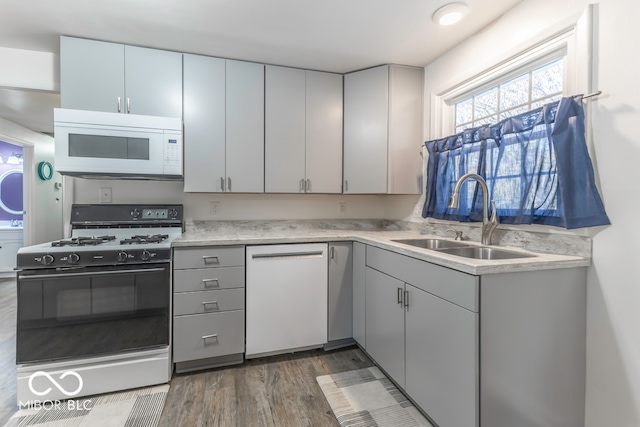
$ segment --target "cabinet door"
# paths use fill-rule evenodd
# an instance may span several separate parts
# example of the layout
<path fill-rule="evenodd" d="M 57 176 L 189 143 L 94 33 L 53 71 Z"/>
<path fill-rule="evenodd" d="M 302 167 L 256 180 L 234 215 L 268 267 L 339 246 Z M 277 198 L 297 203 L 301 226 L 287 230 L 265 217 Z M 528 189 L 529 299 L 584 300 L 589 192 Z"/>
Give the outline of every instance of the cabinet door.
<path fill-rule="evenodd" d="M 352 243 L 349 242 L 329 243 L 328 300 L 328 341 L 347 339 L 352 337 L 353 301 L 353 291 L 352 282 L 353 276 Z"/>
<path fill-rule="evenodd" d="M 366 245 L 358 242 L 353 242 L 353 338 L 357 341 L 359 345 L 366 349 L 365 330 L 365 290 L 366 252 Z"/>
<path fill-rule="evenodd" d="M 343 120 L 343 75 L 322 72 L 306 71 L 306 174 L 307 184 L 306 191 L 314 193 L 342 193 L 342 142 Z"/>
<path fill-rule="evenodd" d="M 90 40 L 67 37 L 62 36 L 60 40 L 60 55 L 61 107 L 65 108 L 109 112 L 118 112 L 118 98 L 120 98 L 120 105 L 124 108 L 124 45 Z"/>
<path fill-rule="evenodd" d="M 265 89 L 265 191 L 269 193 L 295 193 L 304 192 L 305 166 L 305 71 L 303 70 L 272 66 L 266 66 Z"/>
<path fill-rule="evenodd" d="M 344 193 L 387 193 L 387 149 L 389 86 L 389 68 L 387 65 L 344 75 Z"/>
<path fill-rule="evenodd" d="M 264 193 L 264 65 L 260 64 L 230 60 L 226 60 L 226 163 L 227 185 L 226 191 L 260 193 Z"/>
<path fill-rule="evenodd" d="M 3 238 L 0 242 L 0 272 L 7 272 L 14 276 L 15 276 L 15 270 L 18 250 L 23 246 L 23 241 L 21 237 L 19 238 L 7 239 Z"/>
<path fill-rule="evenodd" d="M 404 283 L 392 277 L 371 268 L 366 267 L 366 308 L 366 337 L 367 351 L 383 370 L 393 378 L 401 387 L 405 388 L 405 346 L 404 321 L 405 313 L 402 301 L 404 289 Z"/>
<path fill-rule="evenodd" d="M 406 371 L 411 373 L 406 378 L 406 391 L 417 404 L 440 426 L 477 426 L 479 418 L 478 327 L 478 314 L 461 307 L 407 284 L 408 298 L 408 305 L 406 313 Z"/>
<path fill-rule="evenodd" d="M 389 141 L 388 146 L 388 194 L 420 194 L 422 185 L 422 158 L 420 154 L 420 146 L 423 141 L 423 87 L 424 73 L 422 68 L 399 66 L 393 65 L 390 69 Z"/>
<path fill-rule="evenodd" d="M 225 59 L 185 54 L 183 59 L 184 89 L 184 192 L 219 192 L 224 191 L 226 178 L 225 167 Z"/>
<path fill-rule="evenodd" d="M 182 118 L 182 53 L 130 46 L 125 46 L 125 108 L 127 112 L 134 114 Z"/>

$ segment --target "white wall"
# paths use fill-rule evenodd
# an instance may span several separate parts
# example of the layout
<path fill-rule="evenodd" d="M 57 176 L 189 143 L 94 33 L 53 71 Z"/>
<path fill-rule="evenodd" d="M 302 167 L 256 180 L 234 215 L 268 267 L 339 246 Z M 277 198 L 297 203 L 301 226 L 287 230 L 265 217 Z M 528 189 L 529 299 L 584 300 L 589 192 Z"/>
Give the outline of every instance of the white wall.
<path fill-rule="evenodd" d="M 640 259 L 640 229 L 638 218 L 640 210 L 640 187 L 634 173 L 640 162 L 640 132 L 637 124 L 640 117 L 640 60 L 635 50 L 635 44 L 640 38 L 640 3 L 635 0 L 608 0 L 596 5 L 599 27 L 594 33 L 596 51 L 593 87 L 605 93 L 591 102 L 593 137 L 592 153 L 606 209 L 612 222 L 611 226 L 575 232 L 593 235 L 593 264 L 588 273 L 586 426 L 640 427 L 640 276 L 636 264 Z M 549 0 L 526 0 L 484 30 L 425 68 L 425 96 L 426 139 L 432 136 L 430 119 L 430 93 L 444 89 L 461 77 L 466 77 L 509 56 L 522 46 L 551 35 L 579 17 L 591 2 L 586 0 L 567 1 Z M 399 218 L 416 214 L 422 202 L 409 198 L 399 198 L 386 211 Z"/>

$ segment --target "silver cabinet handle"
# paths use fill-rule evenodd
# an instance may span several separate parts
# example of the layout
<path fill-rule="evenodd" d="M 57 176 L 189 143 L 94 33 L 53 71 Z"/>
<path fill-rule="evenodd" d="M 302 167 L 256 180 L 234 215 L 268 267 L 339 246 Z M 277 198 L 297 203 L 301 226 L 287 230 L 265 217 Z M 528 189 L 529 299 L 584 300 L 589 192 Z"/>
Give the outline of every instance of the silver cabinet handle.
<path fill-rule="evenodd" d="M 408 307 L 409 305 L 409 291 L 404 291 L 404 307 Z"/>
<path fill-rule="evenodd" d="M 127 98 L 127 113 L 130 113 L 130 98 Z"/>
<path fill-rule="evenodd" d="M 306 181 L 305 192 L 310 192 L 311 190 L 311 183 L 310 179 L 307 179 Z"/>
<path fill-rule="evenodd" d="M 219 280 L 216 278 L 212 279 L 203 279 L 202 281 L 204 285 L 204 287 L 211 287 L 207 285 L 209 284 L 207 283 L 215 282 L 215 284 L 211 286 L 219 286 Z"/>
<path fill-rule="evenodd" d="M 202 339 L 205 340 L 212 338 L 217 338 L 218 336 L 218 334 L 209 334 L 211 335 L 206 335 L 202 336 Z"/>
<path fill-rule="evenodd" d="M 402 305 L 403 302 L 402 297 L 402 293 L 403 289 L 401 288 L 397 288 L 397 303 L 400 305 Z"/>
<path fill-rule="evenodd" d="M 348 180 L 345 180 L 345 192 L 348 192 Z"/>
<path fill-rule="evenodd" d="M 217 256 L 202 256 L 202 258 L 205 263 L 210 262 L 219 262 Z"/>
<path fill-rule="evenodd" d="M 228 177 L 227 180 L 227 191 L 231 192 L 232 190 L 232 182 L 230 177 Z"/>
<path fill-rule="evenodd" d="M 117 110 L 119 114 L 121 111 L 121 97 L 117 97 Z"/>
<path fill-rule="evenodd" d="M 301 179 L 299 183 L 299 192 L 304 192 L 305 188 L 305 186 L 304 179 Z"/>
<path fill-rule="evenodd" d="M 335 247 L 332 246 L 330 249 L 330 259 L 333 260 L 335 259 Z"/>
<path fill-rule="evenodd" d="M 225 190 L 225 182 L 224 177 L 220 177 L 220 189 L 223 193 Z"/>
<path fill-rule="evenodd" d="M 203 304 L 202 305 L 206 306 L 207 305 L 218 305 L 218 301 L 205 301 L 201 303 Z"/>

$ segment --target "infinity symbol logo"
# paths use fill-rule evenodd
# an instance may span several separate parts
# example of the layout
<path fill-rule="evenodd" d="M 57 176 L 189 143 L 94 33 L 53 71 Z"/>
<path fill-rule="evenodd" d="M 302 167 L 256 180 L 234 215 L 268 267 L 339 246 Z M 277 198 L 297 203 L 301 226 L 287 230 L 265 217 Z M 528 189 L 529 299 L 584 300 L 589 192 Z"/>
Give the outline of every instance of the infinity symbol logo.
<path fill-rule="evenodd" d="M 77 373 L 73 371 L 67 371 L 60 375 L 59 379 L 61 380 L 70 375 L 76 377 L 78 380 L 79 384 L 77 389 L 73 391 L 68 391 L 61 386 L 53 377 L 46 372 L 42 371 L 37 371 L 32 374 L 29 379 L 28 385 L 31 392 L 38 396 L 43 396 L 49 393 L 53 389 L 50 387 L 45 390 L 46 391 L 40 392 L 33 388 L 33 381 L 35 377 L 42 376 L 46 377 L 53 385 L 57 387 L 60 392 L 67 396 L 74 396 L 78 394 L 81 390 L 83 386 L 83 381 L 81 376 Z"/>

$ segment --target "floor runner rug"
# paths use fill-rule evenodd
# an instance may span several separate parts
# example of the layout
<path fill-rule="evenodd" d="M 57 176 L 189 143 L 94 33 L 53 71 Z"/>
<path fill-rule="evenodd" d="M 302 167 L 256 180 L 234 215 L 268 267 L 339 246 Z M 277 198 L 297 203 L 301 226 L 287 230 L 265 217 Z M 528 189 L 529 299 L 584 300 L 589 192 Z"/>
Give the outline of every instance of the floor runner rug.
<path fill-rule="evenodd" d="M 4 426 L 9 427 L 35 426 L 42 427 L 156 427 L 159 422 L 169 388 L 169 384 L 157 386 L 64 401 L 44 402 L 40 408 L 29 408 L 21 409 L 12 416 Z"/>
<path fill-rule="evenodd" d="M 430 423 L 377 367 L 373 367 L 329 375 L 321 376 L 316 378 L 336 418 L 342 427 L 352 426 L 365 427 L 409 427 L 418 426 L 433 427 Z"/>

